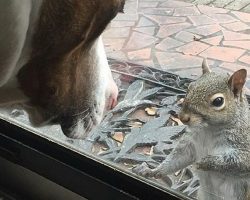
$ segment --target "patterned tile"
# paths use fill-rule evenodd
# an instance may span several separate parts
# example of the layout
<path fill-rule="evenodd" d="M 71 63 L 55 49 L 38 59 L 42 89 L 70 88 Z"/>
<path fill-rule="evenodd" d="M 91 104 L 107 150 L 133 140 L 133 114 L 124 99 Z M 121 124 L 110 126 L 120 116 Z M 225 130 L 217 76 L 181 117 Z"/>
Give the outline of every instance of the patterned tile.
<path fill-rule="evenodd" d="M 133 61 L 139 60 L 143 60 L 150 59 L 151 55 L 151 48 L 145 48 L 147 49 L 143 49 L 135 51 L 128 52 L 128 58 L 131 60 L 135 60 Z"/>
<path fill-rule="evenodd" d="M 144 48 L 153 44 L 158 40 L 155 37 L 140 33 L 136 32 L 133 32 L 125 48 L 125 49 L 138 50 Z"/>
<path fill-rule="evenodd" d="M 250 40 L 250 35 L 248 34 L 239 33 L 231 31 L 228 31 L 224 30 L 223 33 L 224 39 L 227 40 Z"/>
<path fill-rule="evenodd" d="M 207 43 L 211 45 L 216 46 L 220 45 L 221 42 L 223 38 L 223 36 L 221 35 L 213 37 L 211 37 L 206 39 L 202 39 L 201 41 Z"/>
<path fill-rule="evenodd" d="M 134 28 L 133 30 L 135 30 L 135 31 L 149 35 L 154 35 L 155 31 L 156 28 L 154 27 L 142 27 L 138 28 Z"/>
<path fill-rule="evenodd" d="M 221 25 L 229 30 L 236 31 L 236 32 L 241 31 L 247 30 L 250 29 L 250 27 L 246 24 L 242 22 L 232 22 L 234 23 L 225 24 Z"/>
<path fill-rule="evenodd" d="M 176 49 L 177 52 L 180 52 L 186 55 L 197 55 L 205 50 L 210 47 L 209 45 L 196 41 L 192 41 L 194 42 L 191 42 L 187 44 Z"/>
<path fill-rule="evenodd" d="M 209 58 L 217 60 L 219 60 L 227 62 L 233 62 L 237 61 L 237 59 L 246 51 L 242 49 L 241 49 L 225 47 L 212 46 L 200 54 L 200 56 Z"/>
<path fill-rule="evenodd" d="M 200 35 L 204 36 L 208 36 L 218 32 L 222 30 L 223 29 L 220 25 L 216 24 L 211 25 L 199 26 L 195 28 L 189 29 L 187 31 Z"/>
<path fill-rule="evenodd" d="M 240 48 L 250 50 L 250 41 L 224 41 L 223 44 L 225 46 L 231 46 Z"/>
<path fill-rule="evenodd" d="M 195 5 L 189 2 L 201 2 L 205 4 L 209 1 L 219 5 L 226 1 L 198 0 L 127 0 L 125 7 L 125 14 L 120 14 L 114 18 L 103 35 L 105 48 L 108 56 L 114 58 L 124 60 L 173 71 L 186 77 L 195 78 L 200 75 L 200 68 L 203 57 L 207 57 L 214 71 L 225 71 L 230 72 L 240 67 L 249 68 L 250 60 L 250 14 L 236 11 L 204 5 Z M 237 0 L 227 0 L 231 2 Z"/>
<path fill-rule="evenodd" d="M 163 40 L 157 45 L 156 44 L 156 49 L 163 51 L 165 51 L 169 49 L 177 47 L 183 45 L 184 43 L 177 40 L 173 39 L 169 37 L 168 37 Z"/>
<path fill-rule="evenodd" d="M 162 69 L 169 70 L 183 69 L 191 67 L 200 67 L 203 59 L 195 56 L 185 55 L 184 55 L 180 53 L 174 53 L 160 52 L 156 52 L 156 56 L 160 65 L 161 65 Z"/>
<path fill-rule="evenodd" d="M 246 64 L 250 65 L 250 55 L 245 55 L 243 56 L 238 60 Z"/>
<path fill-rule="evenodd" d="M 195 40 L 195 38 L 199 40 L 200 38 L 201 40 L 201 36 L 199 36 L 199 35 L 184 31 L 181 31 L 177 33 L 175 37 L 177 39 L 184 42 L 190 42 Z"/>
<path fill-rule="evenodd" d="M 193 6 L 193 4 L 179 1 L 171 0 L 169 0 L 165 2 L 161 4 L 160 3 L 160 7 L 162 7 L 175 8 L 184 7 Z"/>
<path fill-rule="evenodd" d="M 205 25 L 210 24 L 214 24 L 215 22 L 215 20 L 210 17 L 206 15 L 201 15 L 197 16 L 190 16 L 188 17 L 192 22 L 195 26 Z"/>
<path fill-rule="evenodd" d="M 151 19 L 160 25 L 169 24 L 181 23 L 186 21 L 188 19 L 185 17 L 176 17 L 168 16 L 152 15 L 147 15 L 147 17 Z"/>
<path fill-rule="evenodd" d="M 250 14 L 249 13 L 245 13 L 236 11 L 231 13 L 234 15 L 239 19 L 244 22 L 250 22 Z"/>
<path fill-rule="evenodd" d="M 174 13 L 173 16 L 187 16 L 200 15 L 200 13 L 198 9 L 194 6 L 190 7 L 188 7 L 176 8 Z"/>
<path fill-rule="evenodd" d="M 154 26 L 155 25 L 152 21 L 145 17 L 140 17 L 140 19 L 137 25 L 137 27 L 141 27 Z"/>
<path fill-rule="evenodd" d="M 189 23 L 177 23 L 179 24 L 165 25 L 161 26 L 159 31 L 157 35 L 158 37 L 163 38 L 167 37 L 176 33 L 191 26 L 191 24 Z"/>

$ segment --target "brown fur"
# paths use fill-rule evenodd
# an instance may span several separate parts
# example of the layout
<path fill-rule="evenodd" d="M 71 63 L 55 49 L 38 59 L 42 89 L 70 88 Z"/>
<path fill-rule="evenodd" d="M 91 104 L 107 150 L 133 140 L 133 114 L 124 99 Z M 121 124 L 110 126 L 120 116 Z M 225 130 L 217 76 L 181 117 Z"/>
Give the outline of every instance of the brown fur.
<path fill-rule="evenodd" d="M 103 31 L 107 25 L 116 14 L 123 9 L 125 0 L 60 0 L 60 4 L 58 1 L 44 0 L 41 10 L 41 14 L 33 39 L 31 60 L 19 71 L 18 78 L 21 88 L 24 92 L 31 100 L 34 104 L 43 108 L 51 115 L 55 115 L 59 118 L 64 117 L 68 117 L 79 113 L 89 107 L 93 106 L 94 102 L 91 102 L 92 96 L 92 89 L 95 88 L 95 68 L 88 68 L 81 62 L 84 54 L 91 48 L 92 43 Z"/>

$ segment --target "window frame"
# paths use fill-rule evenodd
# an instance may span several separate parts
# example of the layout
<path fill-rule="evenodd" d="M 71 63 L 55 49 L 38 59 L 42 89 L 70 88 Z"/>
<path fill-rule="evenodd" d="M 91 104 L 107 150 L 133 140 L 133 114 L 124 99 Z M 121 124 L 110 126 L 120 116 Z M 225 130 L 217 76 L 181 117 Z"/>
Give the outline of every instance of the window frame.
<path fill-rule="evenodd" d="M 192 199 L 186 197 L 180 193 L 167 188 L 163 190 L 144 181 L 135 175 L 132 176 L 118 169 L 108 165 L 88 156 L 84 156 L 70 149 L 56 143 L 46 138 L 41 135 L 33 133 L 29 131 L 0 118 L 0 156 L 12 162 L 28 169 L 62 186 L 79 195 L 88 199 L 99 199 L 108 200 L 112 199 L 127 200 L 143 199 L 147 200 L 156 199 Z"/>

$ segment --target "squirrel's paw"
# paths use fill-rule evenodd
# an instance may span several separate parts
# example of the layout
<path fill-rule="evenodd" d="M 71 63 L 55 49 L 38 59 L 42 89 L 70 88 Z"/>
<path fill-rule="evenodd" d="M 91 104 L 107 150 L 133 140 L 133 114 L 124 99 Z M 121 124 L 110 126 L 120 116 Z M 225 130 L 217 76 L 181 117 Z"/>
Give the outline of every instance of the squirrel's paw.
<path fill-rule="evenodd" d="M 204 158 L 201 160 L 202 161 L 196 163 L 195 165 L 196 169 L 206 171 L 210 170 L 214 168 L 214 162 L 217 157 L 212 156 L 208 156 Z"/>
<path fill-rule="evenodd" d="M 146 163 L 144 161 L 142 164 L 137 166 L 132 169 L 132 171 L 138 175 L 145 177 L 149 177 L 160 178 L 161 176 L 158 170 L 154 169 L 150 169 Z"/>

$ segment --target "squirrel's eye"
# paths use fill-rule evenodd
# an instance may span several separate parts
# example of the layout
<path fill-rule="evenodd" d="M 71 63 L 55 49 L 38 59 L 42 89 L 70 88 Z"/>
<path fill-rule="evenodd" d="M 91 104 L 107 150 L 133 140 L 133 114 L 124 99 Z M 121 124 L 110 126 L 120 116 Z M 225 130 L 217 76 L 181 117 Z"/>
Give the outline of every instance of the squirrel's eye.
<path fill-rule="evenodd" d="M 224 103 L 224 98 L 222 97 L 218 97 L 214 99 L 212 103 L 213 106 L 218 107 L 222 106 Z"/>
<path fill-rule="evenodd" d="M 213 95 L 210 99 L 211 104 L 214 110 L 220 111 L 221 110 L 225 107 L 226 103 L 225 102 L 225 97 L 223 93 L 217 93 Z"/>

